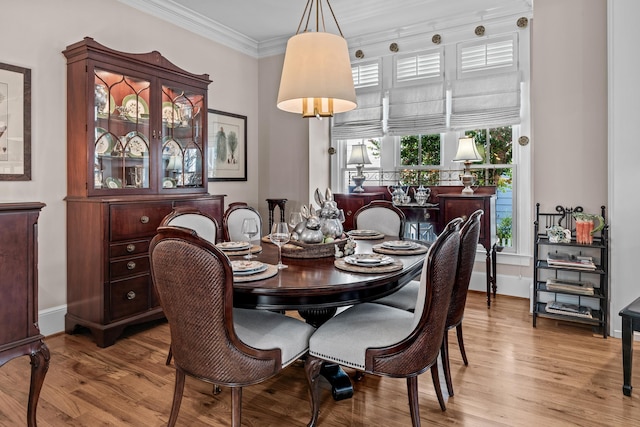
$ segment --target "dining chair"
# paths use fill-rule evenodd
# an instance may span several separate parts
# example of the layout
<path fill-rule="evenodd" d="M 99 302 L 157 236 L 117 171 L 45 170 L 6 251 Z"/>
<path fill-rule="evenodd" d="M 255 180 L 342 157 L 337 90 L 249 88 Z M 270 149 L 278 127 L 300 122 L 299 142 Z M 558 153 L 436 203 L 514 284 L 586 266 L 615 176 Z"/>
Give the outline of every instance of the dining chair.
<path fill-rule="evenodd" d="M 480 221 L 483 214 L 483 210 L 477 210 L 470 215 L 468 219 L 463 225 L 460 232 L 461 240 L 455 283 L 453 288 L 451 302 L 448 312 L 441 350 L 441 359 L 449 396 L 454 396 L 449 359 L 448 344 L 448 330 L 455 328 L 458 342 L 464 365 L 468 367 L 468 360 L 465 352 L 462 329 L 462 321 L 471 277 L 473 270 L 481 225 Z M 420 285 L 418 281 L 411 281 L 395 293 L 383 298 L 375 300 L 372 302 L 414 312 Z"/>
<path fill-rule="evenodd" d="M 176 375 L 173 401 L 168 426 L 174 426 L 178 416 L 187 375 L 210 383 L 230 387 L 232 391 L 231 405 L 233 426 L 241 426 L 242 387 L 259 383 L 273 376 L 308 352 L 308 341 L 315 328 L 294 318 L 268 311 L 233 308 L 233 273 L 229 258 L 214 245 L 199 237 L 191 230 L 180 227 L 160 227 L 150 246 L 150 259 L 152 278 L 162 308 L 169 322 Z"/>
<path fill-rule="evenodd" d="M 242 233 L 242 223 L 245 218 L 255 218 L 258 225 L 258 236 L 262 237 L 262 220 L 258 211 L 244 202 L 234 202 L 229 205 L 223 216 L 223 232 L 225 241 L 243 241 L 248 238 Z"/>
<path fill-rule="evenodd" d="M 312 415 L 309 426 L 317 426 L 320 401 L 319 376 L 322 364 L 327 361 L 375 375 L 406 378 L 410 411 L 413 426 L 420 426 L 417 376 L 430 368 L 441 410 L 446 410 L 439 384 L 437 358 L 443 338 L 445 322 L 454 284 L 460 241 L 459 229 L 462 219 L 457 219 L 450 222 L 428 251 L 421 275 L 418 302 L 414 313 L 379 304 L 369 303 L 357 304 L 330 319 L 316 330 L 309 342 L 309 354 L 305 363 L 305 370 L 311 391 Z"/>
<path fill-rule="evenodd" d="M 216 220 L 204 214 L 196 208 L 190 207 L 177 207 L 161 221 L 160 226 L 178 226 L 187 228 L 195 231 L 198 236 L 215 245 L 218 229 L 218 224 Z M 166 365 L 170 365 L 172 358 L 172 349 L 170 345 L 166 361 Z"/>
<path fill-rule="evenodd" d="M 406 220 L 405 214 L 391 202 L 386 200 L 374 200 L 358 209 L 355 213 L 353 219 L 354 229 L 361 229 L 374 230 L 386 235 L 397 236 L 401 239 L 404 235 L 404 228 Z"/>

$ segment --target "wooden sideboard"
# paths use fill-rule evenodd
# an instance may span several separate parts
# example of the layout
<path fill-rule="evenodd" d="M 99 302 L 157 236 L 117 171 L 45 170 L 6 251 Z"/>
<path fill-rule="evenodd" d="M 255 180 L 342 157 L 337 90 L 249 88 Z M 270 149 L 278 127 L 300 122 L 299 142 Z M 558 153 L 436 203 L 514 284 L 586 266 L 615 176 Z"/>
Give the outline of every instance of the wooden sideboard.
<path fill-rule="evenodd" d="M 345 231 L 349 231 L 353 229 L 353 218 L 356 211 L 360 208 L 374 200 L 386 199 L 384 193 L 380 192 L 375 192 L 373 193 L 354 193 L 340 194 L 338 193 L 333 195 L 339 209 L 343 209 L 345 219 L 343 226 Z"/>
<path fill-rule="evenodd" d="M 38 265 L 37 223 L 40 211 L 46 204 L 35 202 L 27 203 L 0 203 L 0 278 L 0 325 L 0 366 L 19 356 L 29 355 L 31 362 L 31 375 L 27 414 L 27 426 L 36 426 L 36 408 L 43 382 L 49 366 L 50 354 L 38 327 Z"/>

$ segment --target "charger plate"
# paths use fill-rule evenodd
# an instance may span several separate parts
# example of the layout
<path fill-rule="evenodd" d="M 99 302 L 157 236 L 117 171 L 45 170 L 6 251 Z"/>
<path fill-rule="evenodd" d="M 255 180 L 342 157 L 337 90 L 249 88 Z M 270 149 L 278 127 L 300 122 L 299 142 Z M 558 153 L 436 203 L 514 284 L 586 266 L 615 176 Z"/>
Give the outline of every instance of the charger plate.
<path fill-rule="evenodd" d="M 278 274 L 278 269 L 276 265 L 267 264 L 267 269 L 259 273 L 255 274 L 246 275 L 240 276 L 234 275 L 233 279 L 235 283 L 256 281 L 266 279 L 274 276 Z"/>
<path fill-rule="evenodd" d="M 248 249 L 243 249 L 241 250 L 235 251 L 227 250 L 223 250 L 224 253 L 228 256 L 246 255 L 248 251 Z M 260 253 L 262 250 L 262 246 L 258 245 L 252 245 L 251 250 L 252 254 L 256 253 Z"/>
<path fill-rule="evenodd" d="M 372 247 L 373 252 L 389 255 L 414 255 L 423 254 L 428 251 L 429 247 L 423 244 L 416 244 L 419 246 L 411 249 L 393 249 L 385 247 L 381 244 L 379 244 Z"/>
<path fill-rule="evenodd" d="M 342 259 L 337 259 L 333 262 L 335 267 L 341 270 L 352 272 L 373 274 L 386 273 L 401 270 L 403 267 L 403 262 L 396 260 L 389 264 L 377 266 L 363 266 L 350 264 L 346 262 Z"/>

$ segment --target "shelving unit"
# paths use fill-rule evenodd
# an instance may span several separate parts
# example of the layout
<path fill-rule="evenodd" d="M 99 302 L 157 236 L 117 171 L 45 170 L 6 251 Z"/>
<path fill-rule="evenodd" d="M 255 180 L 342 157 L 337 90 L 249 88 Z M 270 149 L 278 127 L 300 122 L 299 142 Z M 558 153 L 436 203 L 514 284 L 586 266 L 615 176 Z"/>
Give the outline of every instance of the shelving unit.
<path fill-rule="evenodd" d="M 537 318 L 542 317 L 591 325 L 594 330 L 602 334 L 603 338 L 607 338 L 609 317 L 608 256 L 608 225 L 606 221 L 606 208 L 602 205 L 600 214 L 604 220 L 603 230 L 594 233 L 592 244 L 581 244 L 576 241 L 576 223 L 573 213 L 583 213 L 583 207 L 568 207 L 556 206 L 555 212 L 547 213 L 540 212 L 539 202 L 536 206 L 536 219 L 534 223 L 534 234 L 535 238 L 534 255 L 533 327 L 536 327 Z M 592 257 L 595 268 L 550 265 L 547 261 L 548 255 L 558 253 L 567 253 L 573 256 Z M 562 314 L 546 311 L 549 302 L 554 302 L 590 308 L 591 317 L 585 317 L 574 314 Z M 565 243 L 551 243 L 546 231 L 555 224 L 571 231 L 571 240 Z M 560 287 L 548 282 L 561 282 Z M 588 295 L 590 288 L 593 288 L 593 295 Z"/>

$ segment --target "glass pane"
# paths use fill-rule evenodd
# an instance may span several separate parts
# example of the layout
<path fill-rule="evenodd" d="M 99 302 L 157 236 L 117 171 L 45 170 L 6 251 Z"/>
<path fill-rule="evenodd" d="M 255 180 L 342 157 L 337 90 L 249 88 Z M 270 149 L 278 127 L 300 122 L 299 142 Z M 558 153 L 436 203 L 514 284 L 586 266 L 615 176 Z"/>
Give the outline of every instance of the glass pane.
<path fill-rule="evenodd" d="M 512 164 L 512 127 L 510 126 L 495 128 L 489 130 L 490 140 L 489 139 L 490 149 L 490 163 L 495 164 Z"/>
<path fill-rule="evenodd" d="M 203 139 L 202 130 L 207 111 L 204 102 L 203 94 L 168 86 L 162 86 L 162 164 L 164 169 L 162 187 L 168 189 L 187 187 L 202 187 L 204 182 L 203 177 Z M 229 141 L 230 150 L 234 151 L 233 141 Z"/>
<path fill-rule="evenodd" d="M 93 188 L 98 189 L 148 188 L 150 184 L 149 108 L 150 82 L 146 80 L 98 69 L 96 69 L 94 77 L 94 177 Z"/>

